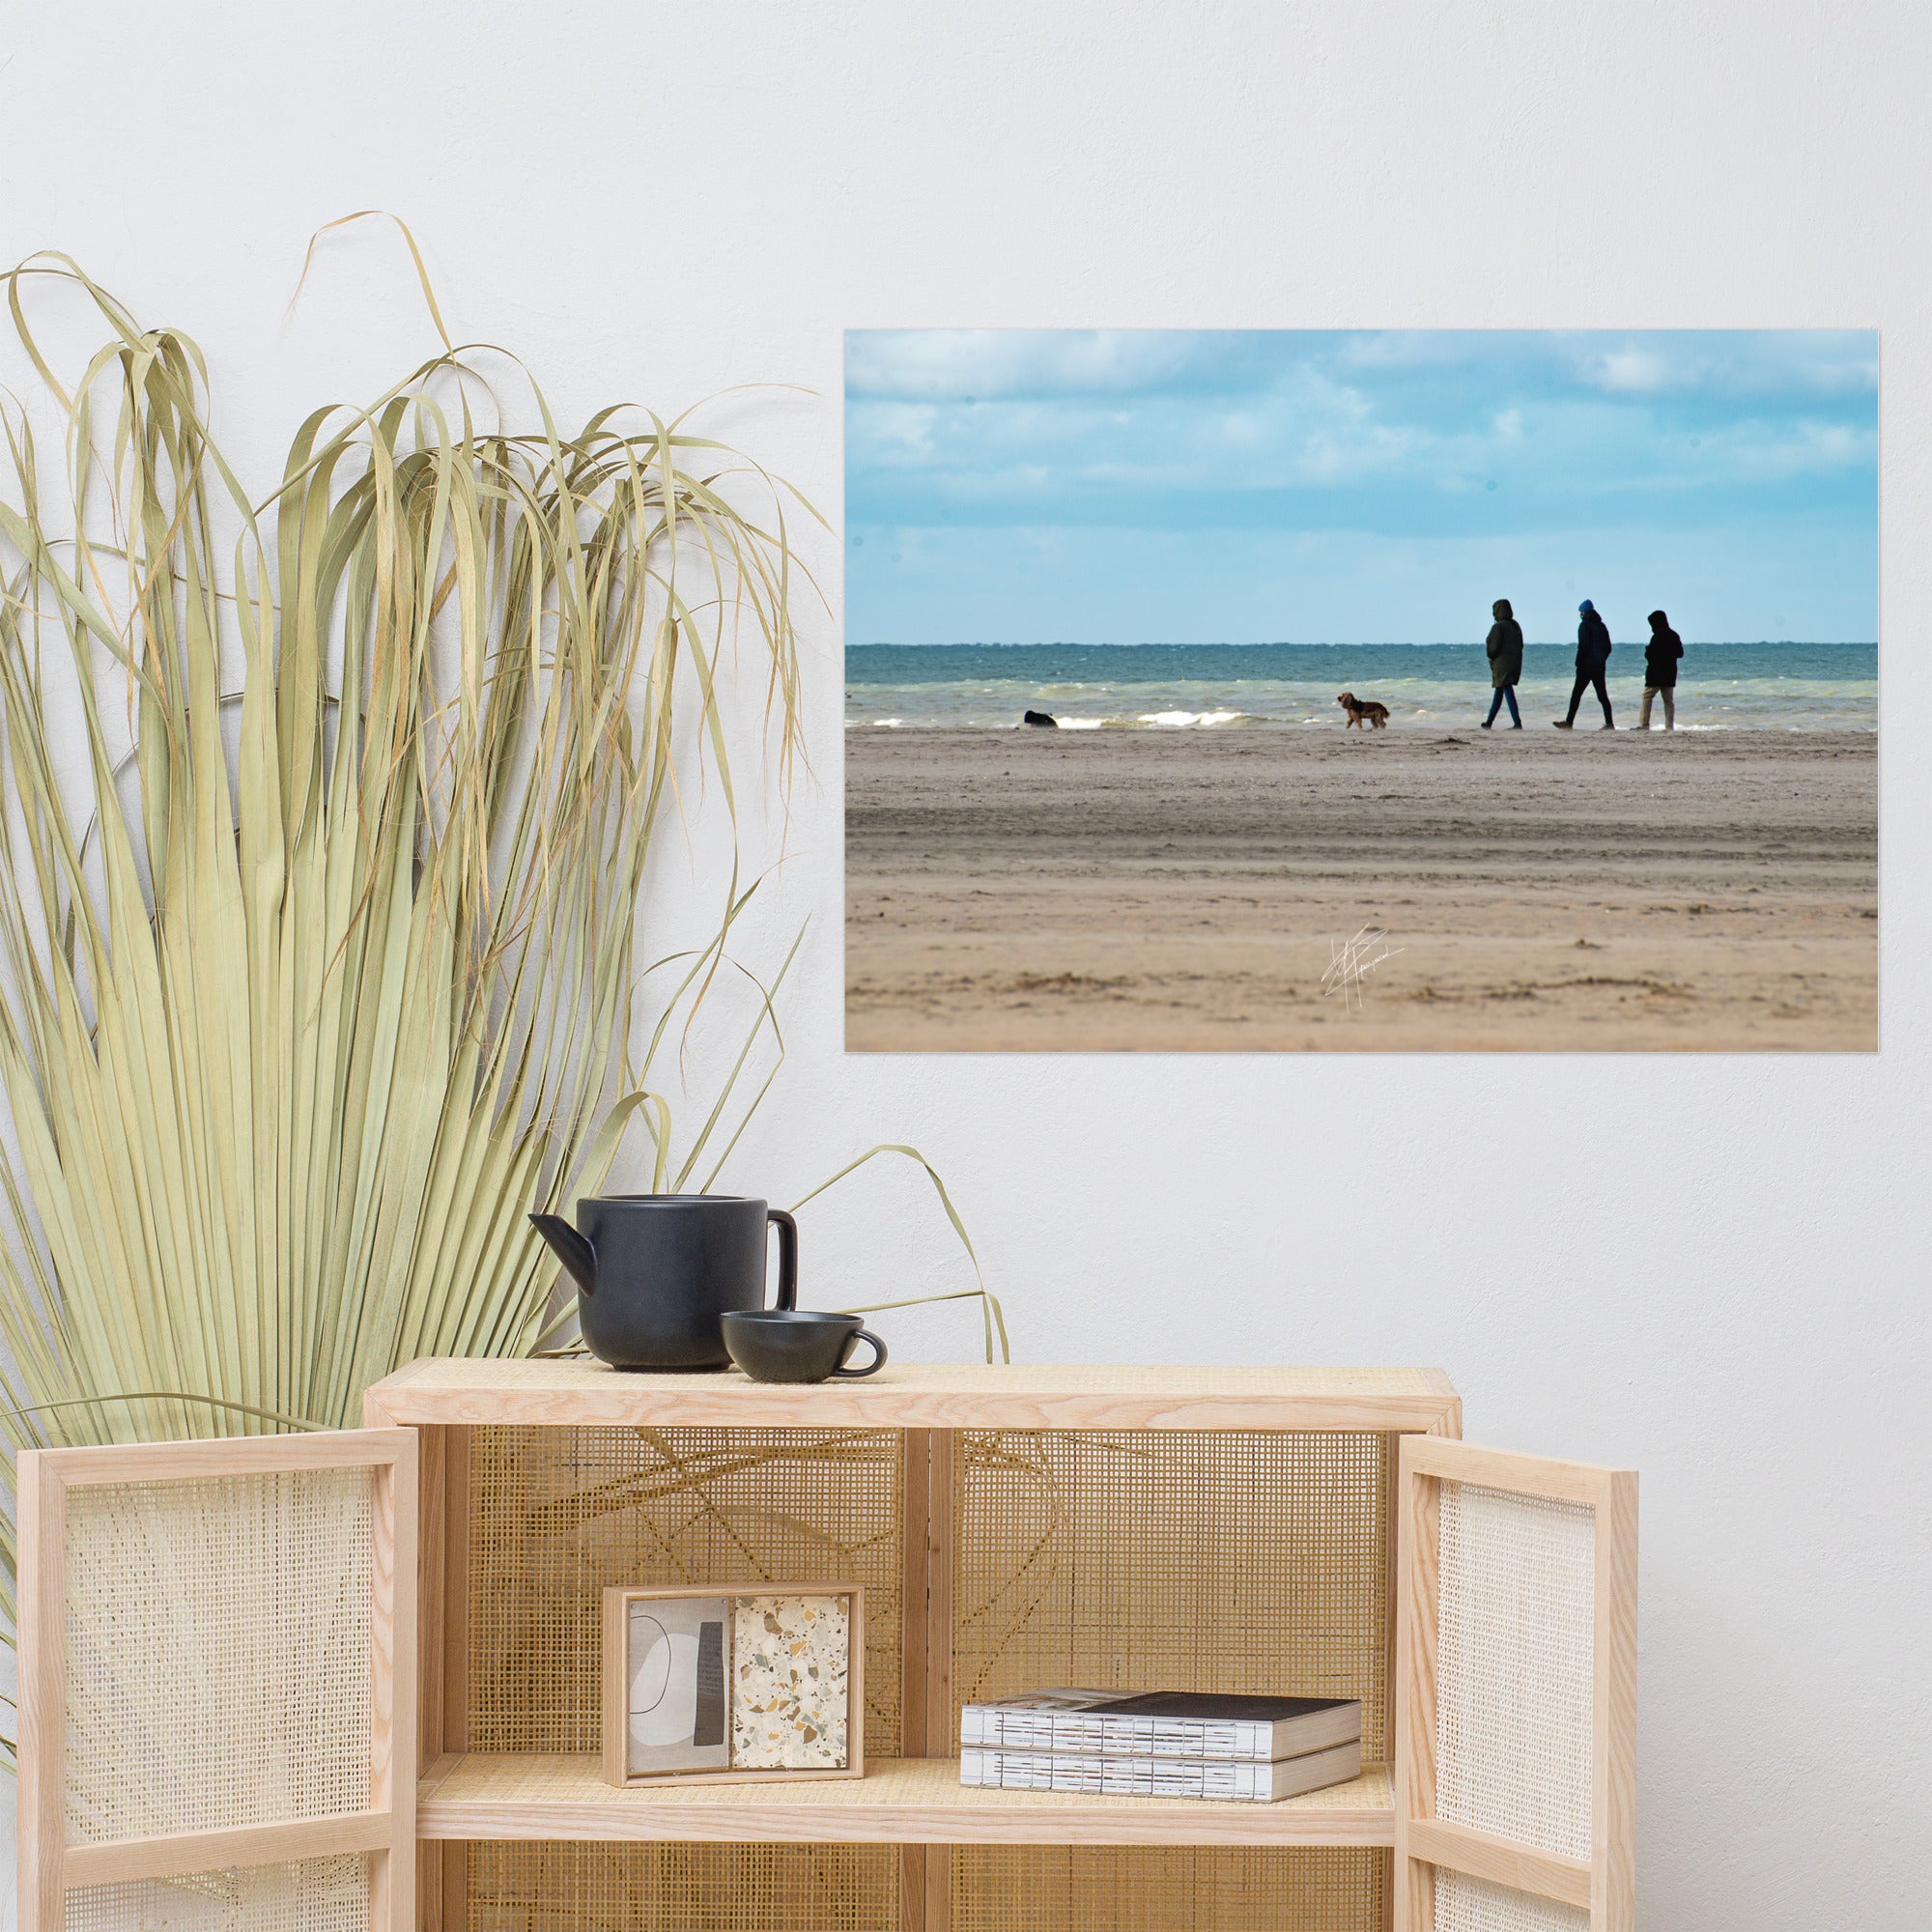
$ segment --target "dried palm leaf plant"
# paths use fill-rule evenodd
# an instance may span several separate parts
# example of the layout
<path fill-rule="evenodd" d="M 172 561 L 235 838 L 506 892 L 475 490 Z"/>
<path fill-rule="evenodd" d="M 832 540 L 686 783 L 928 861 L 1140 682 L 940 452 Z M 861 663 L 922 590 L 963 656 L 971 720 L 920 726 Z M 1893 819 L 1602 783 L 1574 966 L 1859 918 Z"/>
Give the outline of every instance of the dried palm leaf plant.
<path fill-rule="evenodd" d="M 763 685 L 763 752 L 782 786 L 802 750 L 792 557 L 783 487 L 680 421 L 607 409 L 566 435 L 529 384 L 530 434 L 509 434 L 482 371 L 506 359 L 453 346 L 422 278 L 444 350 L 366 409 L 319 410 L 299 427 L 278 487 L 255 501 L 211 437 L 208 368 L 187 336 L 146 327 L 65 256 L 38 256 L 6 278 L 13 327 L 45 394 L 4 411 L 12 487 L 0 489 L 0 1071 L 12 1142 L 0 1166 L 0 1403 L 11 1446 L 355 1423 L 365 1384 L 419 1354 L 516 1355 L 566 1340 L 548 1315 L 556 1271 L 524 1215 L 597 1188 L 633 1117 L 653 1138 L 655 1187 L 709 1187 L 782 1055 L 772 998 L 798 946 L 755 994 L 756 1017 L 681 1150 L 650 1065 L 731 966 L 731 932 L 753 894 L 732 864 L 710 940 L 639 969 L 649 861 L 686 810 L 693 766 L 734 817 L 726 692 Z M 27 317 L 51 277 L 98 310 L 107 340 L 72 387 L 60 383 Z M 11 1628 L 14 1550 L 10 1509 L 0 1557 Z M 36 419 L 60 426 L 58 451 L 36 441 Z M 655 1028 L 639 985 L 655 969 Z"/>

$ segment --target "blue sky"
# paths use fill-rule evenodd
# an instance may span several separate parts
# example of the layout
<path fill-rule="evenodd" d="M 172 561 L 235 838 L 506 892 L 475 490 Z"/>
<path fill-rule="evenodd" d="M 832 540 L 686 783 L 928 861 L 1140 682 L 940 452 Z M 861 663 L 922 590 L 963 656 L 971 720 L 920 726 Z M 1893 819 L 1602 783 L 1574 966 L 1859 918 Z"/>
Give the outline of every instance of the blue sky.
<path fill-rule="evenodd" d="M 1687 639 L 1872 640 L 1878 634 L 1876 331 L 1180 331 L 873 330 L 846 336 L 847 642 L 1439 641 L 1482 636 L 1492 598 L 1508 595 L 1532 640 L 1574 636 L 1577 600 L 1592 596 L 1620 639 L 1644 635 L 1644 612 L 1662 605 Z"/>

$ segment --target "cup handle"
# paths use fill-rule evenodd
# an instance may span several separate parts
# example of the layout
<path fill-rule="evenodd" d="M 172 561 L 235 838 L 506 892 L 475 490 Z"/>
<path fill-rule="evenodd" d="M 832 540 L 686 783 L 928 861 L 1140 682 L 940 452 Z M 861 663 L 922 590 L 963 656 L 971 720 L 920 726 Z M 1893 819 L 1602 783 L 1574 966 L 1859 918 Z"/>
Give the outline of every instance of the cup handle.
<path fill-rule="evenodd" d="M 849 1339 L 839 1364 L 833 1372 L 834 1376 L 850 1378 L 861 1378 L 876 1373 L 887 1361 L 887 1349 L 882 1340 L 869 1330 L 861 1329 Z M 875 1352 L 872 1361 L 864 1369 L 853 1369 L 843 1365 L 860 1342 L 870 1343 Z"/>
<path fill-rule="evenodd" d="M 780 1239 L 780 1283 L 776 1308 L 782 1311 L 796 1310 L 798 1241 L 796 1224 L 791 1213 L 781 1209 L 768 1209 L 768 1223 L 778 1228 Z"/>

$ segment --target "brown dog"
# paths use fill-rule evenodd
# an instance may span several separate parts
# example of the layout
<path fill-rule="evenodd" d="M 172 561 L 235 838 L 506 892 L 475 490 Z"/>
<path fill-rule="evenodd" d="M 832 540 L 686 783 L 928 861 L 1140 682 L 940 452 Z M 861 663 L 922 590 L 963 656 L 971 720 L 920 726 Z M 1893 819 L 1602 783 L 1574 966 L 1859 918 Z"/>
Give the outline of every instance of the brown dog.
<path fill-rule="evenodd" d="M 1347 712 L 1347 727 L 1360 726 L 1365 721 L 1376 729 L 1385 728 L 1390 715 L 1387 706 L 1378 701 L 1357 699 L 1353 693 L 1339 694 L 1337 701 Z"/>

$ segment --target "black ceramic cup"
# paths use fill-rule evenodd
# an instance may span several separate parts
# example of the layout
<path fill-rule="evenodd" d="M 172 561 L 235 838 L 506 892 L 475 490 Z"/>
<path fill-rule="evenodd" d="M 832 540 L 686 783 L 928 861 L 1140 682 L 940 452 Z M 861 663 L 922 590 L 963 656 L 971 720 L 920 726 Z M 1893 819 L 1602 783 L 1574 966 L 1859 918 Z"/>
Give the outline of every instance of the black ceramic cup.
<path fill-rule="evenodd" d="M 875 1373 L 887 1361 L 886 1344 L 862 1325 L 859 1316 L 838 1313 L 769 1309 L 727 1312 L 721 1318 L 724 1343 L 733 1362 L 751 1378 L 765 1382 L 814 1383 L 834 1377 L 862 1378 Z M 853 1369 L 843 1365 L 860 1340 L 871 1344 L 875 1356 L 865 1368 Z"/>

